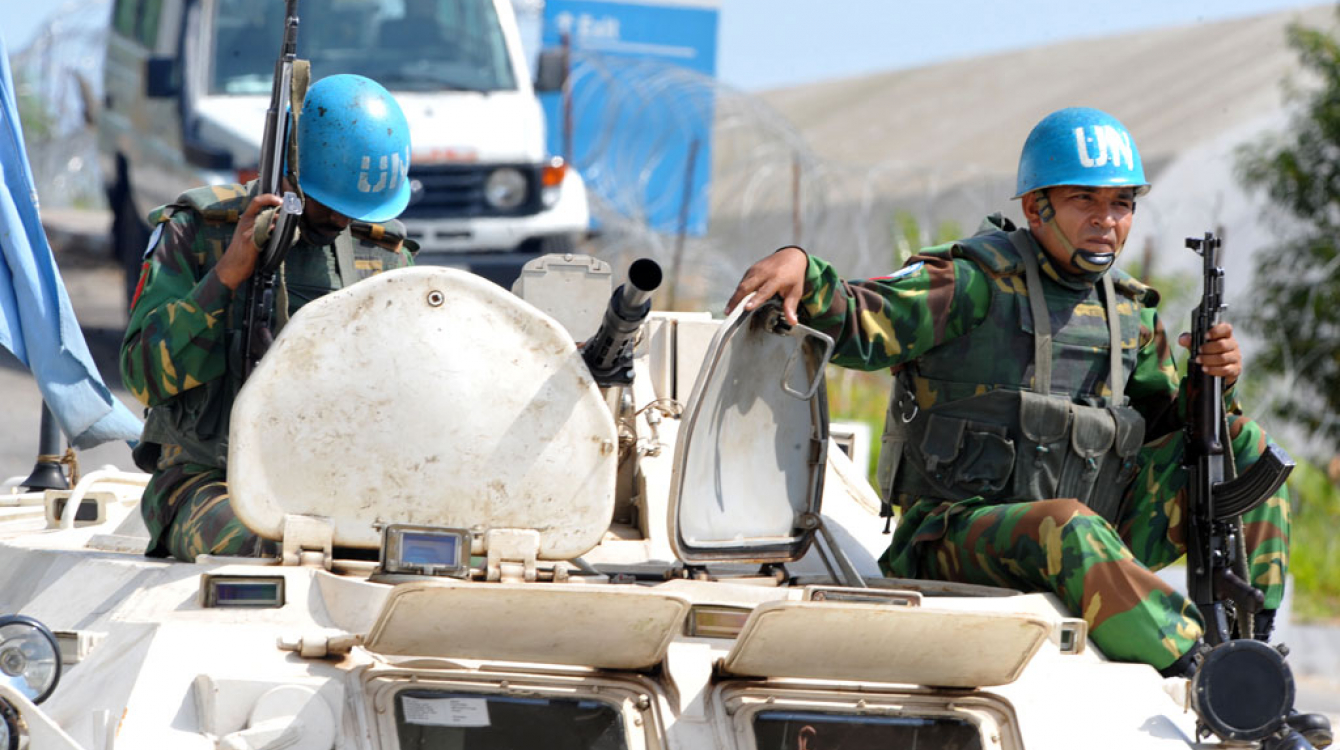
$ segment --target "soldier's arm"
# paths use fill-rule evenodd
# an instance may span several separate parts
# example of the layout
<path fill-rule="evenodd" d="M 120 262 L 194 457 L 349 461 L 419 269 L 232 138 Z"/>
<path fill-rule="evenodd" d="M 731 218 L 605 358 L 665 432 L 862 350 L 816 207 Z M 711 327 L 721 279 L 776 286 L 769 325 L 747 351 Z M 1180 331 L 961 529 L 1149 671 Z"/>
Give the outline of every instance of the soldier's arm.
<path fill-rule="evenodd" d="M 184 391 L 222 376 L 227 368 L 224 347 L 225 312 L 232 293 L 208 264 L 209 248 L 196 248 L 196 221 L 188 211 L 181 211 L 161 227 L 152 250 L 142 289 L 133 306 L 120 354 L 122 379 L 137 399 L 149 406 L 158 405 Z"/>
<path fill-rule="evenodd" d="M 1128 381 L 1127 391 L 1133 406 L 1146 420 L 1146 441 L 1182 429 L 1183 421 L 1179 384 L 1180 378 L 1173 356 L 1173 351 L 1165 329 L 1155 310 L 1145 307 L 1141 312 L 1137 363 Z"/>
<path fill-rule="evenodd" d="M 826 261 L 810 256 L 800 310 L 809 324 L 835 338 L 834 364 L 855 369 L 872 370 L 900 365 L 919 356 L 935 346 L 967 333 L 983 321 L 989 308 L 992 280 L 972 261 L 937 255 L 915 255 L 901 270 L 889 276 L 858 281 L 843 281 Z"/>

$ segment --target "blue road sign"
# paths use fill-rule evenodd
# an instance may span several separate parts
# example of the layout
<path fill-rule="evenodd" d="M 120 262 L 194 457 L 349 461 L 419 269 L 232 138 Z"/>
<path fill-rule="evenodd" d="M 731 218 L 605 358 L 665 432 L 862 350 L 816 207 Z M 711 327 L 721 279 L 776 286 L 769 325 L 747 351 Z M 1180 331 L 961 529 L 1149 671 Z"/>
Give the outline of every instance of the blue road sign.
<path fill-rule="evenodd" d="M 718 0 L 649 0 L 645 2 L 621 2 L 613 0 L 546 0 L 542 41 L 545 47 L 558 47 L 567 35 L 573 50 L 570 84 L 572 133 L 566 138 L 562 96 L 548 93 L 542 97 L 548 123 L 548 143 L 551 153 L 562 154 L 581 171 L 596 199 L 629 219 L 644 221 L 656 231 L 675 233 L 682 227 L 692 234 L 703 234 L 707 228 L 711 156 L 710 140 L 713 118 Z"/>

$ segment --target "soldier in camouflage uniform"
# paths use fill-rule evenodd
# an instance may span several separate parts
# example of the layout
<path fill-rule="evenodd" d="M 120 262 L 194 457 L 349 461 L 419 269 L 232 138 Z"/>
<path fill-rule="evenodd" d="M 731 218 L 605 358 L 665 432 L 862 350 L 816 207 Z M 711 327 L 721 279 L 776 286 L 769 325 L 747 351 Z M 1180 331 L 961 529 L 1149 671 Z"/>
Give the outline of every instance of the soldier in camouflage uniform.
<path fill-rule="evenodd" d="M 120 357 L 123 380 L 149 411 L 142 440 L 134 453 L 138 466 L 153 473 L 140 506 L 150 535 L 148 556 L 194 561 L 199 554 L 259 555 L 273 547 L 246 528 L 232 511 L 226 481 L 228 422 L 234 397 L 241 385 L 243 321 L 247 305 L 246 285 L 260 253 L 253 239 L 260 210 L 282 202 L 276 195 L 258 195 L 255 181 L 247 185 L 203 186 L 150 213 L 152 232 Z M 359 76 L 340 75 L 318 80 L 306 95 L 296 129 L 299 171 L 287 179 L 305 194 L 299 235 L 282 264 L 276 298 L 276 328 L 310 300 L 376 273 L 408 265 L 412 261 L 395 218 L 408 202 L 409 133 L 405 118 L 394 98 L 377 83 Z"/>
<path fill-rule="evenodd" d="M 893 368 L 895 379 L 881 449 L 880 491 L 903 512 L 882 567 L 889 575 L 940 579 L 1056 593 L 1073 613 L 1086 619 L 1093 641 L 1112 659 L 1145 662 L 1171 676 L 1190 673 L 1204 625 L 1194 605 L 1153 573 L 1185 554 L 1186 472 L 1182 465 L 1186 389 L 1179 381 L 1168 338 L 1156 311 L 1158 293 L 1112 266 L 1130 230 L 1137 196 L 1148 190 L 1138 153 L 1122 123 L 1095 109 L 1068 109 L 1047 116 L 1031 133 L 1021 158 L 1018 195 L 1029 227 L 1020 230 L 998 214 L 988 218 L 973 238 L 923 250 L 890 277 L 844 282 L 829 264 L 795 247 L 784 248 L 749 268 L 727 306 L 751 309 L 777 294 L 791 322 L 799 316 L 835 339 L 834 364 L 859 369 Z M 1289 532 L 1289 502 L 1284 489 L 1243 518 L 1252 585 L 1264 594 L 1267 610 L 1256 619 L 1258 637 L 1265 639 L 1283 595 Z M 1197 359 L 1206 374 L 1224 377 L 1234 459 L 1240 472 L 1261 456 L 1269 438 L 1233 403 L 1232 386 L 1241 372 L 1241 354 L 1228 323 L 1212 327 Z"/>

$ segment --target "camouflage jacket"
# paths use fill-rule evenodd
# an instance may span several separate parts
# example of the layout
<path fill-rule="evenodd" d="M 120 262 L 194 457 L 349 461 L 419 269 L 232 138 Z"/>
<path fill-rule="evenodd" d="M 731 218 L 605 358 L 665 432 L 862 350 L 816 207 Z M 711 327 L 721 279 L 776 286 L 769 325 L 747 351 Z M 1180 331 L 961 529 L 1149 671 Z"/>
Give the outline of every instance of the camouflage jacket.
<path fill-rule="evenodd" d="M 994 294 L 1028 295 L 1020 276 L 999 276 L 966 257 L 951 243 L 915 254 L 902 269 L 888 276 L 858 281 L 843 281 L 826 261 L 810 256 L 801 311 L 810 325 L 834 337 L 836 346 L 832 361 L 838 365 L 860 370 L 903 369 L 934 348 L 943 346 L 982 326 L 992 308 Z M 1139 302 L 1134 364 L 1126 373 L 1125 393 L 1130 403 L 1146 420 L 1146 440 L 1182 428 L 1185 398 L 1166 332 L 1154 308 Z M 1037 255 L 1047 296 L 1078 301 L 1077 313 L 1103 315 L 1102 310 L 1083 300 L 1093 286 L 1066 277 L 1038 247 Z M 1033 354 L 1031 344 L 1026 350 L 983 352 L 980 356 L 1017 358 L 1022 379 Z M 1082 377 L 1092 394 L 1110 392 L 1105 373 Z M 997 215 L 982 225 L 985 232 L 1014 228 Z M 1121 273 L 1118 284 L 1137 284 Z"/>
<path fill-rule="evenodd" d="M 223 469 L 227 451 L 227 420 L 234 395 L 241 384 L 239 351 L 246 293 L 245 285 L 232 292 L 218 278 L 213 268 L 227 248 L 241 213 L 248 203 L 251 186 L 227 185 L 201 188 L 186 192 L 175 202 L 151 212 L 149 219 L 154 228 L 120 354 L 122 378 L 129 389 L 149 410 L 142 444 L 145 452 L 137 451 L 137 463 L 147 470 L 186 464 Z M 316 297 L 374 273 L 411 264 L 410 254 L 403 246 L 397 221 L 388 226 L 355 223 L 333 246 L 320 246 L 298 241 L 291 249 L 282 268 L 290 315 Z"/>
<path fill-rule="evenodd" d="M 1182 429 L 1186 400 L 1166 334 L 1154 308 L 1158 294 L 1121 272 L 1111 271 L 1116 331 L 1108 330 L 1105 293 L 1060 272 L 1026 231 L 1011 235 L 1012 226 L 999 216 L 990 218 L 974 238 L 924 250 L 891 276 L 845 283 L 824 260 L 810 258 L 801 312 L 811 325 L 835 337 L 834 364 L 861 369 L 891 368 L 897 373 L 881 443 L 878 484 L 887 507 L 967 501 L 994 503 L 1075 496 L 1109 519 L 1116 516 L 1141 443 Z M 1034 328 L 1023 251 L 1035 258 L 1044 307 L 1050 320 L 1051 387 L 1042 393 L 1034 381 Z M 1112 335 L 1120 349 L 1122 387 L 1116 395 L 1110 381 Z"/>

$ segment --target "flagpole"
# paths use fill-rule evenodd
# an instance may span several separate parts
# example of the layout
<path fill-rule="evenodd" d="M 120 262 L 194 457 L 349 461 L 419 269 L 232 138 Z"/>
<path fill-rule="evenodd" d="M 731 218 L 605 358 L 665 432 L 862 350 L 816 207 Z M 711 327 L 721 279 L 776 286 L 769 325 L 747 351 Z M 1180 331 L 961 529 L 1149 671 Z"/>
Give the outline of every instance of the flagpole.
<path fill-rule="evenodd" d="M 69 489 L 61 464 L 61 429 L 44 400 L 42 411 L 38 455 L 33 471 L 22 486 L 31 491 L 52 489 L 57 490 Z"/>

